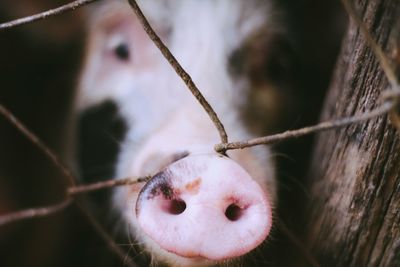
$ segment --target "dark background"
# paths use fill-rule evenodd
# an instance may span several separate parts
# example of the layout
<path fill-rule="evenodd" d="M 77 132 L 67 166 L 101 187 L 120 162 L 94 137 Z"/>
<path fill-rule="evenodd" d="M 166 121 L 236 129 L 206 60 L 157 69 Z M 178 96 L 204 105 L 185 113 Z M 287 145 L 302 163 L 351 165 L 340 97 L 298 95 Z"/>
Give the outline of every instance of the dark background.
<path fill-rule="evenodd" d="M 71 144 L 61 140 L 69 140 L 71 103 L 83 54 L 84 34 L 84 13 L 80 10 L 74 12 L 0 33 L 0 103 L 6 106 L 49 146 L 53 149 L 67 162 L 66 150 Z M 270 132 L 277 132 L 312 124 L 318 121 L 319 113 L 330 79 L 347 20 L 338 0 L 284 0 L 275 2 L 282 8 L 282 21 L 291 47 L 290 66 L 282 95 L 286 100 L 280 109 L 280 117 Z M 112 262 L 121 266 L 83 217 L 73 206 L 65 211 L 45 218 L 14 223 L 0 228 L 0 266 L 101 266 L 110 266 Z M 65 182 L 59 170 L 34 146 L 4 119 L 0 116 L 0 214 L 26 208 L 54 203 L 62 199 Z M 283 221 L 292 232 L 300 238 L 305 220 L 302 215 L 303 204 L 307 199 L 307 188 L 303 185 L 311 152 L 313 137 L 287 141 L 273 147 L 277 158 L 280 190 L 280 199 L 277 211 L 279 217 L 270 242 L 265 247 L 264 262 L 254 262 L 263 267 L 266 262 L 272 266 L 299 266 L 304 259 L 298 249 L 280 230 L 279 221 Z M 0 21 L 2 22 L 46 10 L 69 2 L 58 0 L 0 0 Z"/>

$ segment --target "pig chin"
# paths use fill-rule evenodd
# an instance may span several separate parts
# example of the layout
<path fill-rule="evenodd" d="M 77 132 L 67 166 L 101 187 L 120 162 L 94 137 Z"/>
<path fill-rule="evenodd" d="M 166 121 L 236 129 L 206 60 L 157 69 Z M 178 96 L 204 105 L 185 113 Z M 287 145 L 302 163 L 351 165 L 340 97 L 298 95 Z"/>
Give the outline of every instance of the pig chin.
<path fill-rule="evenodd" d="M 137 236 L 142 240 L 144 245 L 145 245 L 146 249 L 151 256 L 153 260 L 166 264 L 172 267 L 206 267 L 218 265 L 217 261 L 208 260 L 204 258 L 200 257 L 186 257 L 180 256 L 172 252 L 167 251 L 161 247 L 155 241 L 145 234 L 142 233 Z"/>
<path fill-rule="evenodd" d="M 242 167 L 230 159 L 216 154 L 202 154 L 186 157 L 173 163 L 157 174 L 141 189 L 136 204 L 135 212 L 136 216 L 135 221 L 139 237 L 144 243 L 150 253 L 156 258 L 172 266 L 211 266 L 227 260 L 235 259 L 251 251 L 264 241 L 269 233 L 272 221 L 270 205 L 266 194 Z"/>

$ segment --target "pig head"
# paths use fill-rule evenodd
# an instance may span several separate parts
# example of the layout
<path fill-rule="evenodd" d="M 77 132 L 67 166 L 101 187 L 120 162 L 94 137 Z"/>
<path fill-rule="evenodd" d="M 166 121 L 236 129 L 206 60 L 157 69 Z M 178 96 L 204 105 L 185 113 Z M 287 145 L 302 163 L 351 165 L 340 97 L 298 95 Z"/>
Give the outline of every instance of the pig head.
<path fill-rule="evenodd" d="M 264 147 L 233 151 L 225 155 L 217 154 L 213 149 L 214 145 L 220 142 L 218 133 L 208 116 L 145 33 L 131 9 L 124 1 L 110 0 L 92 8 L 88 23 L 88 45 L 76 100 L 77 112 L 83 113 L 105 103 L 112 103 L 115 112 L 124 123 L 124 132 L 119 143 L 112 176 L 121 178 L 152 175 L 152 179 L 145 185 L 118 188 L 114 194 L 113 203 L 125 222 L 133 227 L 136 238 L 155 259 L 173 266 L 209 266 L 242 256 L 260 245 L 269 235 L 273 219 L 271 210 L 275 202 L 275 177 L 268 149 Z M 251 138 L 240 115 L 240 110 L 246 107 L 249 83 L 245 76 L 232 73 L 232 55 L 242 47 L 244 43 L 267 25 L 268 6 L 262 1 L 214 1 L 172 0 L 168 1 L 139 1 L 140 6 L 156 31 L 188 73 L 221 118 L 231 140 L 239 140 Z"/>

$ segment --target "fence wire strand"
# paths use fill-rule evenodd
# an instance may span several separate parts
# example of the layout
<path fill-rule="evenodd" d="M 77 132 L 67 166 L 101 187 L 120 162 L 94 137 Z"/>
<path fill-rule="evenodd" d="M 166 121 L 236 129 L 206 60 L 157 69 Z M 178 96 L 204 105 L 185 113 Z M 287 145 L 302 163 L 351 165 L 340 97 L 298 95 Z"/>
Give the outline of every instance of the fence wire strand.
<path fill-rule="evenodd" d="M 23 220 L 36 218 L 45 217 L 58 212 L 65 209 L 66 208 L 72 203 L 72 199 L 68 198 L 63 201 L 59 203 L 52 205 L 41 207 L 32 208 L 19 211 L 6 214 L 7 215 L 0 215 L 0 226 L 3 226 L 7 224 L 19 221 L 23 221 Z"/>
<path fill-rule="evenodd" d="M 272 144 L 318 132 L 335 129 L 370 120 L 389 113 L 392 122 L 399 127 L 400 120 L 396 110 L 398 106 L 400 94 L 399 83 L 394 71 L 381 48 L 374 40 L 352 5 L 348 0 L 341 0 L 351 19 L 353 19 L 378 59 L 391 86 L 390 90 L 383 93 L 384 101 L 379 107 L 363 114 L 325 122 L 312 126 L 288 131 L 278 134 L 255 138 L 250 140 L 228 143 L 228 136 L 217 114 L 194 83 L 189 75 L 181 66 L 151 27 L 137 4 L 135 0 L 127 0 L 131 6 L 149 37 L 155 44 L 204 109 L 214 124 L 220 135 L 221 143 L 214 146 L 215 150 L 220 153 L 233 149 L 239 149 L 264 144 Z M 10 223 L 28 219 L 48 216 L 65 209 L 75 202 L 86 218 L 106 242 L 110 249 L 121 259 L 125 259 L 125 264 L 132 267 L 137 266 L 130 257 L 126 262 L 126 255 L 97 221 L 75 197 L 82 194 L 117 186 L 124 186 L 146 182 L 150 177 L 131 178 L 112 180 L 84 185 L 76 185 L 74 176 L 53 151 L 47 146 L 5 107 L 0 103 L 0 113 L 5 118 L 47 156 L 62 172 L 64 177 L 68 179 L 70 185 L 66 190 L 66 198 L 59 203 L 43 207 L 27 209 L 2 215 L 0 215 L 0 226 Z M 34 15 L 18 19 L 0 24 L 0 30 L 6 30 L 29 23 L 65 13 L 100 0 L 78 0 L 62 6 Z M 296 237 L 292 235 L 283 223 L 286 233 L 296 245 L 301 246 Z M 312 266 L 318 266 L 314 258 L 307 252 L 303 252 Z"/>
<path fill-rule="evenodd" d="M 14 222 L 48 216 L 65 209 L 74 201 L 81 212 L 105 242 L 112 252 L 116 254 L 127 266 L 134 267 L 136 266 L 131 259 L 125 259 L 125 255 L 122 249 L 117 246 L 112 238 L 103 228 L 78 199 L 73 199 L 72 196 L 85 192 L 89 192 L 109 187 L 118 186 L 125 184 L 132 184 L 134 181 L 128 179 L 111 181 L 89 185 L 83 185 L 76 187 L 76 178 L 56 154 L 18 119 L 6 108 L 0 103 L 0 112 L 11 124 L 42 152 L 46 155 L 48 159 L 60 169 L 65 179 L 69 182 L 70 186 L 66 191 L 66 198 L 59 203 L 43 207 L 27 209 L 9 213 L 4 215 L 0 215 L 0 226 Z M 137 179 L 137 182 L 147 179 L 146 177 Z"/>
<path fill-rule="evenodd" d="M 0 112 L 3 116 L 6 119 L 21 133 L 33 144 L 41 151 L 42 151 L 51 162 L 61 170 L 62 174 L 66 178 L 70 185 L 75 185 L 75 180 L 74 176 L 71 171 L 67 168 L 56 154 L 45 144 L 30 130 L 17 118 L 13 114 L 13 113 L 0 103 Z"/>
<path fill-rule="evenodd" d="M 78 0 L 67 4 L 66 4 L 57 8 L 48 10 L 44 12 L 37 14 L 21 18 L 0 24 L 0 31 L 5 30 L 6 30 L 19 26 L 27 24 L 54 16 L 64 14 L 64 13 L 72 11 L 78 8 L 100 0 Z"/>
<path fill-rule="evenodd" d="M 190 91 L 207 113 L 214 124 L 219 133 L 220 137 L 222 143 L 228 143 L 228 137 L 224 127 L 217 114 L 202 94 L 201 92 L 195 84 L 190 76 L 183 68 L 170 51 L 155 32 L 142 12 L 140 8 L 135 0 L 127 0 L 135 13 L 141 24 L 143 28 L 149 37 L 158 48 L 167 61 L 168 61 L 173 68 L 177 74 L 183 81 L 187 86 Z"/>
<path fill-rule="evenodd" d="M 347 0 L 341 0 L 350 18 L 354 20 L 357 26 L 363 34 L 367 43 L 371 48 L 378 60 L 391 86 L 389 90 L 383 92 L 382 97 L 385 103 L 373 110 L 360 115 L 356 115 L 340 119 L 323 122 L 313 126 L 306 127 L 299 129 L 286 131 L 282 133 L 261 137 L 259 137 L 245 141 L 232 142 L 228 143 L 223 143 L 215 145 L 215 150 L 218 152 L 223 152 L 227 150 L 241 149 L 258 145 L 265 145 L 278 143 L 288 139 L 296 138 L 318 132 L 341 128 L 354 124 L 360 123 L 389 113 L 389 118 L 394 126 L 400 131 L 400 118 L 398 112 L 396 110 L 399 104 L 400 92 L 399 82 L 392 67 L 389 63 L 389 61 L 379 45 L 375 42 L 370 33 L 350 2 Z"/>
<path fill-rule="evenodd" d="M 97 220 L 86 208 L 84 205 L 79 202 L 76 202 L 79 209 L 79 210 L 83 211 L 82 213 L 85 217 L 86 219 L 99 235 L 105 242 L 112 253 L 117 256 L 124 266 L 133 267 L 138 267 L 131 257 L 129 257 L 122 248 L 118 246 L 114 240 L 109 234 Z"/>
<path fill-rule="evenodd" d="M 323 122 L 313 126 L 306 127 L 299 129 L 286 131 L 282 133 L 260 137 L 252 139 L 245 141 L 234 142 L 222 144 L 218 144 L 214 147 L 216 151 L 223 151 L 237 149 L 241 149 L 254 146 L 260 145 L 275 144 L 286 140 L 300 137 L 314 133 L 319 132 L 336 129 L 363 122 L 377 117 L 386 114 L 395 107 L 395 102 L 392 100 L 388 100 L 379 107 L 369 112 L 359 115 L 344 118 L 332 121 Z"/>
<path fill-rule="evenodd" d="M 152 176 L 145 176 L 147 177 L 132 178 L 116 179 L 99 182 L 85 185 L 79 185 L 68 188 L 67 191 L 69 196 L 81 194 L 88 193 L 104 189 L 113 188 L 111 187 L 125 186 L 132 185 L 138 183 L 144 183 L 148 181 L 151 177 Z"/>

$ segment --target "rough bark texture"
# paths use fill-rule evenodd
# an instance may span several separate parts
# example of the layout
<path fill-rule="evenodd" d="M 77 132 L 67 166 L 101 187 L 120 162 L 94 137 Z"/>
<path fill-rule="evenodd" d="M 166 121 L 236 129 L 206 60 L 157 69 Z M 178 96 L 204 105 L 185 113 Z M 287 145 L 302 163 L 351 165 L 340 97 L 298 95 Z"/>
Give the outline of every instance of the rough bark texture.
<path fill-rule="evenodd" d="M 311 193 L 309 211 L 308 239 L 310 247 L 321 266 L 400 266 L 400 132 L 396 131 L 386 116 L 365 123 L 320 134 L 317 138 L 309 178 Z M 323 111 L 322 120 L 352 115 L 368 110 L 379 105 L 380 95 L 388 86 L 388 82 L 377 60 L 354 22 L 350 21 L 336 69 Z M 362 0 L 356 2 L 357 11 L 361 15 L 369 30 L 388 55 L 393 55 L 395 48 L 399 49 L 400 2 L 396 0 Z"/>

